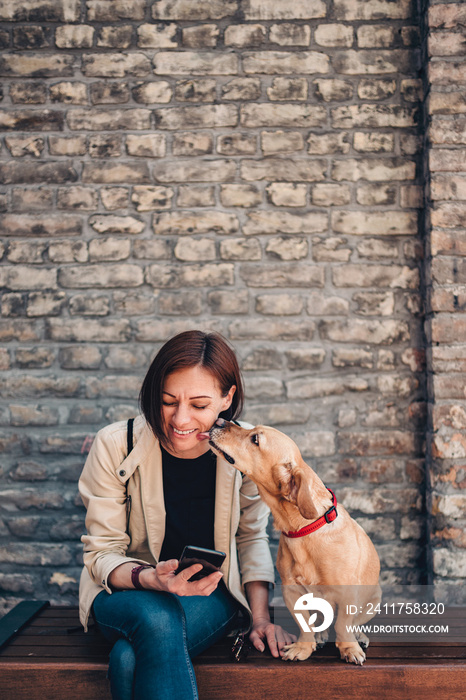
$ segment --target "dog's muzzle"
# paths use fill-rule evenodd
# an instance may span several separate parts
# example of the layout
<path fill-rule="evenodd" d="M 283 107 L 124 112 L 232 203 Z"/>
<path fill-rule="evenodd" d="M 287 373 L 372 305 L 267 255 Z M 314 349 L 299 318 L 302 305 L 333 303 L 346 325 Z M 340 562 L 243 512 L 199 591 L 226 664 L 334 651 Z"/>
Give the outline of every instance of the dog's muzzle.
<path fill-rule="evenodd" d="M 235 460 L 228 454 L 219 446 L 215 442 L 221 435 L 223 431 L 227 425 L 227 421 L 219 417 L 209 432 L 209 444 L 216 450 L 222 454 L 226 461 L 233 465 L 235 464 Z"/>

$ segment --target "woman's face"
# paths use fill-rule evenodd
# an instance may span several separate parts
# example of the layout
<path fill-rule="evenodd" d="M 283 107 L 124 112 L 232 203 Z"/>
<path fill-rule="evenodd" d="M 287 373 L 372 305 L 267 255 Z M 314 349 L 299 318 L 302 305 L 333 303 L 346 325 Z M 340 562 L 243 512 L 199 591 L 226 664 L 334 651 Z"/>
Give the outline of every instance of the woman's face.
<path fill-rule="evenodd" d="M 210 429 L 221 412 L 227 409 L 231 404 L 236 387 L 232 386 L 227 395 L 223 397 L 217 379 L 207 370 L 199 366 L 195 366 L 176 371 L 166 377 L 163 389 L 163 401 L 162 412 L 164 423 L 164 432 L 169 441 L 167 449 L 174 456 L 186 458 L 195 458 L 209 450 L 208 442 L 199 435 Z"/>

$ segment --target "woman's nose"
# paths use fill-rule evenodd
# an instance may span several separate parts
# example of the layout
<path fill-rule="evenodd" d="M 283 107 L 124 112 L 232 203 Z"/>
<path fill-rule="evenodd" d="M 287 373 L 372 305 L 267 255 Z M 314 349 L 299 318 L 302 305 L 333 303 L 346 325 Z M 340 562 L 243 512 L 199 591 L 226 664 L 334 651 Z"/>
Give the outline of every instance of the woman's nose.
<path fill-rule="evenodd" d="M 180 427 L 185 424 L 189 423 L 190 417 L 189 411 L 187 407 L 180 404 L 177 407 L 174 415 L 174 419 L 177 426 Z"/>

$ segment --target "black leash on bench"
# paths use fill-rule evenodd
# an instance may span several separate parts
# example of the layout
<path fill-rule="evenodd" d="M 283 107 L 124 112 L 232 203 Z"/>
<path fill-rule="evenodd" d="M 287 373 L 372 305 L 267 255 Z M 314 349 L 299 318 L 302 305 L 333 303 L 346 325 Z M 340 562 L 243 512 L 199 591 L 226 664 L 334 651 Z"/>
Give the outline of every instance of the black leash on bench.
<path fill-rule="evenodd" d="M 20 631 L 34 619 L 39 613 L 51 604 L 47 601 L 41 601 L 32 600 L 28 601 L 23 601 L 19 603 L 6 614 L 0 621 L 0 648 L 6 646 L 13 638 Z"/>

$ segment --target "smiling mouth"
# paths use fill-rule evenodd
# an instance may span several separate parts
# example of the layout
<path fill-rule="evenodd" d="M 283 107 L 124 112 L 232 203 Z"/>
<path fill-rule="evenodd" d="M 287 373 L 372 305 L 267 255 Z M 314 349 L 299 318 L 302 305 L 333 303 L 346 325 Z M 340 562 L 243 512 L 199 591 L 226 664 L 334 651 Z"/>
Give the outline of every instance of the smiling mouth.
<path fill-rule="evenodd" d="M 212 439 L 209 439 L 209 445 L 222 454 L 226 461 L 233 465 L 235 464 L 235 460 L 215 444 Z"/>
<path fill-rule="evenodd" d="M 182 436 L 191 434 L 195 432 L 195 429 L 189 430 L 184 431 L 176 429 L 173 425 L 172 428 L 174 432 L 176 435 L 180 435 Z"/>

